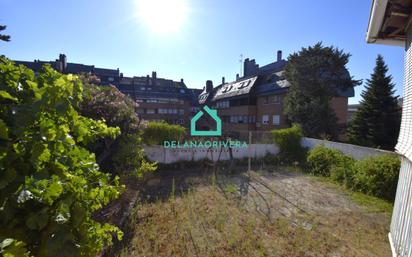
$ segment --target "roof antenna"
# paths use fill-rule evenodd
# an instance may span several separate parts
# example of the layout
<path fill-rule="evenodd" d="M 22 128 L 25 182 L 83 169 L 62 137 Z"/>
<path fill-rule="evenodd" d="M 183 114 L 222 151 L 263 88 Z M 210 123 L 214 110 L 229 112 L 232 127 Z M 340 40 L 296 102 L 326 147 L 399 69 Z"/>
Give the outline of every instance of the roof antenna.
<path fill-rule="evenodd" d="M 243 54 L 240 54 L 240 60 L 239 58 L 240 68 L 240 74 L 239 72 L 241 78 L 242 76 L 243 78 L 243 68 L 242 70 L 243 62 Z"/>

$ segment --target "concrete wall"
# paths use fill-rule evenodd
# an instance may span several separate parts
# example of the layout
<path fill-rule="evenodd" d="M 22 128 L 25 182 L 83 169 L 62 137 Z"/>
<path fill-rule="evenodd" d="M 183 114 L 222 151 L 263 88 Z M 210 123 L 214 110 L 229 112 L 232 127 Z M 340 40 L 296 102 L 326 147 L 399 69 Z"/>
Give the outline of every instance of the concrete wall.
<path fill-rule="evenodd" d="M 318 145 L 322 144 L 329 148 L 338 150 L 342 152 L 346 155 L 350 156 L 357 160 L 367 158 L 367 157 L 378 156 L 384 154 L 395 154 L 394 152 L 388 151 L 372 148 L 365 147 L 349 144 L 335 142 L 310 138 L 302 138 L 302 146 L 307 147 L 311 149 Z"/>
<path fill-rule="evenodd" d="M 144 146 L 146 157 L 151 161 L 168 164 L 183 161 L 199 161 L 204 159 L 208 159 L 213 161 L 222 160 L 230 160 L 230 154 L 227 148 L 219 149 L 221 148 L 201 149 L 179 149 L 165 148 L 162 146 Z M 329 148 L 336 149 L 357 160 L 384 154 L 395 154 L 394 152 L 386 151 L 378 149 L 370 148 L 348 144 L 310 138 L 302 138 L 302 146 L 307 147 L 310 149 L 322 144 Z M 239 148 L 231 150 L 235 159 L 248 158 L 249 155 L 253 158 L 262 158 L 267 154 L 277 155 L 280 149 L 274 144 L 251 144 L 246 148 Z"/>
<path fill-rule="evenodd" d="M 144 148 L 146 157 L 151 161 L 156 161 L 160 163 L 168 164 L 177 162 L 182 161 L 199 161 L 204 159 L 208 159 L 214 161 L 221 160 L 230 160 L 230 153 L 227 148 L 219 149 L 221 148 L 201 149 L 177 149 L 165 148 L 161 146 L 145 146 Z M 253 158 L 263 158 L 267 154 L 271 154 L 276 155 L 279 151 L 278 147 L 272 144 L 251 144 L 246 148 L 236 148 L 232 150 L 233 157 L 236 159 L 248 158 L 249 155 Z"/>

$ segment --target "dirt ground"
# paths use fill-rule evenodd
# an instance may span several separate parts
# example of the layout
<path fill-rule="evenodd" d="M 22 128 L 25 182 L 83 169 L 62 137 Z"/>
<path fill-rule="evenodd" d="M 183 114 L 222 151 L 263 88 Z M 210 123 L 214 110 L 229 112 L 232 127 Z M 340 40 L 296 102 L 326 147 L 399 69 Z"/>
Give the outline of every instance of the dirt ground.
<path fill-rule="evenodd" d="M 339 188 L 334 184 L 319 180 L 290 168 L 273 167 L 258 171 L 246 172 L 246 168 L 239 167 L 237 173 L 229 175 L 218 172 L 214 175 L 199 168 L 166 170 L 158 173 L 146 181 L 139 194 L 140 202 L 136 209 L 131 237 L 120 256 L 345 256 L 391 256 L 387 234 L 389 229 L 390 213 L 374 211 L 351 200 L 346 191 Z M 231 242 L 238 242 L 235 247 L 231 246 Z M 217 242 L 212 238 L 221 238 Z M 254 228 L 249 232 L 249 226 Z"/>

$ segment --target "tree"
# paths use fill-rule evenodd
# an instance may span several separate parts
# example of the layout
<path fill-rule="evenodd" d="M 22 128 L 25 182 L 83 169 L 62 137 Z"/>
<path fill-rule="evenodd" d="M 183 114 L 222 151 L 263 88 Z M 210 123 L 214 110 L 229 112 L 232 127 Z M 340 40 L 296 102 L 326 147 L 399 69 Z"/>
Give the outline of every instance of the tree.
<path fill-rule="evenodd" d="M 110 137 L 103 137 L 88 146 L 88 149 L 95 153 L 97 161 L 103 171 L 112 173 L 118 175 L 133 175 L 138 178 L 143 176 L 144 173 L 156 170 L 156 165 L 148 162 L 144 158 L 144 152 L 141 141 L 142 128 L 146 124 L 141 122 L 136 113 L 138 106 L 132 99 L 122 93 L 114 86 L 97 86 L 100 82 L 97 77 L 85 73 L 81 77 L 84 87 L 83 96 L 84 100 L 80 105 L 79 112 L 85 116 L 97 120 L 104 119 L 109 126 L 119 127 L 121 131 L 120 135 L 114 139 Z"/>
<path fill-rule="evenodd" d="M 108 224 L 102 224 L 94 220 L 92 215 L 111 200 L 119 196 L 121 189 L 118 179 L 100 171 L 95 159 L 95 155 L 87 150 L 86 146 L 103 137 L 117 137 L 121 129 L 107 126 L 102 120 L 94 120 L 81 115 L 75 110 L 82 101 L 82 82 L 75 76 L 61 74 L 46 65 L 37 77 L 33 71 L 22 66 L 17 67 L 7 59 L 0 57 L 0 236 L 0 255 L 5 256 L 34 256 L 38 257 L 55 256 L 95 256 L 105 245 L 110 244 L 114 235 L 121 239 L 122 232 L 116 227 Z"/>
<path fill-rule="evenodd" d="M 0 40 L 8 42 L 9 40 L 10 42 L 10 36 L 8 35 L 0 34 Z M 0 25 L 0 32 L 6 29 L 6 26 L 4 25 Z"/>
<path fill-rule="evenodd" d="M 359 109 L 355 114 L 348 130 L 348 135 L 350 142 L 362 145 L 392 150 L 396 144 L 399 133 L 401 118 L 400 108 L 398 104 L 398 96 L 394 96 L 395 91 L 391 76 L 387 75 L 388 69 L 382 56 L 379 54 L 376 60 L 376 65 L 370 79 L 367 80 L 366 89 L 361 93 L 362 98 Z"/>
<path fill-rule="evenodd" d="M 356 86 L 359 82 L 352 79 L 349 74 L 345 66 L 348 62 L 350 55 L 334 47 L 324 47 L 322 43 L 318 43 L 307 48 L 303 48 L 297 53 L 291 54 L 288 58 L 288 62 L 285 68 L 285 76 L 290 85 L 288 92 L 285 98 L 285 113 L 290 121 L 300 125 L 305 136 L 316 137 L 329 137 L 334 138 L 338 135 L 339 131 L 336 114 L 331 107 L 330 102 L 333 97 L 337 95 L 338 91 L 343 91 Z"/>

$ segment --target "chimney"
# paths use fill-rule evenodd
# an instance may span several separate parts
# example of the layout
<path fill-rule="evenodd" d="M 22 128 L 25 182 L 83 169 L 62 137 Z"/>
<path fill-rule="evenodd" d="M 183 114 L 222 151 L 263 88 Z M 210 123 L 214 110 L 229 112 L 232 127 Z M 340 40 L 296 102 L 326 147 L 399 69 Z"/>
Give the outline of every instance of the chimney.
<path fill-rule="evenodd" d="M 152 85 L 156 85 L 157 75 L 156 71 L 152 71 Z"/>
<path fill-rule="evenodd" d="M 223 75 L 222 80 L 222 84 L 225 84 L 225 77 Z"/>
<path fill-rule="evenodd" d="M 247 76 L 249 71 L 249 58 L 247 58 L 244 60 L 243 69 L 243 76 Z"/>
<path fill-rule="evenodd" d="M 207 80 L 206 83 L 206 92 L 212 92 L 213 88 L 213 82 L 211 80 Z"/>
<path fill-rule="evenodd" d="M 182 77 L 180 81 L 183 85 L 184 82 L 184 79 Z"/>
<path fill-rule="evenodd" d="M 59 57 L 60 66 L 62 70 L 61 70 L 62 72 L 66 70 L 67 66 L 67 59 L 65 54 L 60 54 Z"/>
<path fill-rule="evenodd" d="M 278 62 L 282 60 L 282 52 L 283 51 L 279 50 L 277 52 L 277 62 Z"/>
<path fill-rule="evenodd" d="M 236 81 L 240 80 L 239 79 L 239 74 L 236 74 Z"/>

